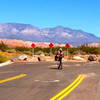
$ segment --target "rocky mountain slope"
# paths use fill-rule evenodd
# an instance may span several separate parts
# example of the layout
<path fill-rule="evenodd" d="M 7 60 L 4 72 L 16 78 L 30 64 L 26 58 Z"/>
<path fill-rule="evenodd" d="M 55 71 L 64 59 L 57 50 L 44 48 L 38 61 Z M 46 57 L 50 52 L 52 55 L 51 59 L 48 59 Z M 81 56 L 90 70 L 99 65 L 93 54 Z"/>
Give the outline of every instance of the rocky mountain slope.
<path fill-rule="evenodd" d="M 90 43 L 100 43 L 100 38 L 99 38 L 94 35 L 90 33 L 85 32 L 81 30 L 76 30 L 68 28 L 62 26 L 58 26 L 53 28 L 47 28 L 41 29 L 37 27 L 33 26 L 29 24 L 25 24 L 13 23 L 8 23 L 4 24 L 0 24 L 0 38 L 11 39 L 23 40 L 27 41 L 42 42 L 48 42 L 59 43 L 63 44 L 65 43 L 69 43 L 73 45 L 78 45 Z"/>

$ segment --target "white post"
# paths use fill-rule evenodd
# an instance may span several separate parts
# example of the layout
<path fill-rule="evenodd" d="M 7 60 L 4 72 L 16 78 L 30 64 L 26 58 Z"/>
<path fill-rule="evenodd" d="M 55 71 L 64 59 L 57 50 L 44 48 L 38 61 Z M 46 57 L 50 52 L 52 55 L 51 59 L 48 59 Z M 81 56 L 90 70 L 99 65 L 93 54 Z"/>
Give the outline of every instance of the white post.
<path fill-rule="evenodd" d="M 34 47 L 32 50 L 33 58 L 34 56 Z"/>
<path fill-rule="evenodd" d="M 69 56 L 68 51 L 68 47 L 67 50 L 67 61 L 68 59 L 68 54 Z"/>
<path fill-rule="evenodd" d="M 52 56 L 52 48 L 50 48 L 50 56 Z"/>

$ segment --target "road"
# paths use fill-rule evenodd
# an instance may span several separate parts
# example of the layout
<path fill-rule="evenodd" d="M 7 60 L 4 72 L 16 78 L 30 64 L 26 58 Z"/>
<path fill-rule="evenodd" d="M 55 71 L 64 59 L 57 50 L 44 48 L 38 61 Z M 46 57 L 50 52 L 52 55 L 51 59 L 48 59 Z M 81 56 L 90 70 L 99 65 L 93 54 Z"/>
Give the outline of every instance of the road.
<path fill-rule="evenodd" d="M 2 67 L 0 69 L 0 80 L 7 80 L 7 81 L 0 83 L 0 100 L 48 100 L 60 92 L 65 88 L 71 84 L 79 75 L 82 75 L 86 77 L 84 79 L 73 91 L 63 98 L 63 100 L 100 100 L 100 63 L 93 63 L 71 62 L 67 62 L 63 63 L 63 70 L 58 70 L 55 62 L 39 62 L 35 63 L 16 63 Z M 22 74 L 23 74 L 27 75 L 19 78 L 8 80 L 7 79 L 21 75 Z"/>

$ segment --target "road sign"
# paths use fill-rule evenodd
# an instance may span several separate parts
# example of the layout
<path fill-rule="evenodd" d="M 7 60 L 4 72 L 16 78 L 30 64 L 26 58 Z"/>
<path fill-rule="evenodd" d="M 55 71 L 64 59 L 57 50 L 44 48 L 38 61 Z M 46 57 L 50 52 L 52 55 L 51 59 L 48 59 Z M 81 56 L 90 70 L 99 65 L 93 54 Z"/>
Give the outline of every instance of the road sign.
<path fill-rule="evenodd" d="M 53 43 L 50 43 L 49 46 L 51 48 L 54 46 Z"/>
<path fill-rule="evenodd" d="M 53 43 L 51 43 L 49 44 L 50 50 L 50 54 L 52 57 L 52 47 L 54 46 Z"/>
<path fill-rule="evenodd" d="M 33 42 L 31 45 L 32 48 L 35 48 L 36 46 Z"/>
<path fill-rule="evenodd" d="M 70 45 L 68 44 L 65 45 L 66 48 L 70 48 Z"/>
<path fill-rule="evenodd" d="M 70 49 L 70 45 L 68 43 L 64 46 L 67 48 L 66 54 L 67 52 L 67 60 L 68 58 L 68 54 L 69 56 L 68 49 L 69 47 Z"/>
<path fill-rule="evenodd" d="M 32 42 L 31 47 L 33 48 L 32 51 L 34 57 L 34 48 L 37 46 L 33 43 Z"/>

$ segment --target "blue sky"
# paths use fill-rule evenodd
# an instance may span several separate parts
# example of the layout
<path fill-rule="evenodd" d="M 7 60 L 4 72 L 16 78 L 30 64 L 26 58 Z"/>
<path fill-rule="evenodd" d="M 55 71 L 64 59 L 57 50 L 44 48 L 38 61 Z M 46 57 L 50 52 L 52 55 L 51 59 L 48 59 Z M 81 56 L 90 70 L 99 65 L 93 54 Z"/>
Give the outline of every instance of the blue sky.
<path fill-rule="evenodd" d="M 31 24 L 38 27 L 42 28 L 49 27 L 54 27 L 59 25 L 75 29 L 80 29 L 90 33 L 96 34 L 95 35 L 100 37 L 100 0 L 0 0 L 0 23 L 16 22 L 19 23 Z"/>

